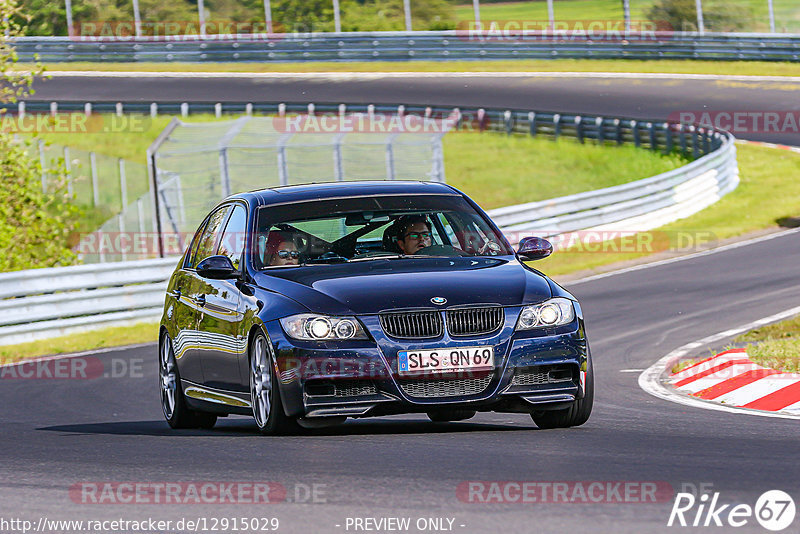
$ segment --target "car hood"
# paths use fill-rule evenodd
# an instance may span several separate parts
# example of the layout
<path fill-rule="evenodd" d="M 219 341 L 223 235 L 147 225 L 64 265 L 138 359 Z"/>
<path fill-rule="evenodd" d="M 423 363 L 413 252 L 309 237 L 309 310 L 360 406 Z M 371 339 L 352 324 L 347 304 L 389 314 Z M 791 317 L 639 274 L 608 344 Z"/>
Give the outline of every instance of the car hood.
<path fill-rule="evenodd" d="M 306 266 L 266 270 L 255 275 L 256 283 L 263 288 L 280 293 L 306 306 L 310 311 L 332 315 L 371 314 L 393 309 L 422 308 L 435 308 L 431 298 L 442 297 L 447 300 L 441 307 L 477 304 L 496 304 L 511 306 L 540 302 L 552 296 L 550 285 L 545 277 L 527 268 L 513 258 L 468 258 L 419 258 L 383 259 L 342 264 Z"/>

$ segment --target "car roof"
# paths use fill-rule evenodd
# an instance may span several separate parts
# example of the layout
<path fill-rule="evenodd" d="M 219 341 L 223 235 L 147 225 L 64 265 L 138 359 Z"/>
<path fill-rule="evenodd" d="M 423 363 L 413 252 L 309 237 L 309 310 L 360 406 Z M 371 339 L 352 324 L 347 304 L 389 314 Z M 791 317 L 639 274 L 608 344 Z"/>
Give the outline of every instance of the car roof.
<path fill-rule="evenodd" d="M 234 195 L 232 199 L 243 199 L 257 206 L 339 198 L 384 195 L 450 195 L 461 196 L 461 193 L 454 188 L 444 183 L 415 181 L 385 181 L 328 182 L 286 186 L 262 189 Z"/>

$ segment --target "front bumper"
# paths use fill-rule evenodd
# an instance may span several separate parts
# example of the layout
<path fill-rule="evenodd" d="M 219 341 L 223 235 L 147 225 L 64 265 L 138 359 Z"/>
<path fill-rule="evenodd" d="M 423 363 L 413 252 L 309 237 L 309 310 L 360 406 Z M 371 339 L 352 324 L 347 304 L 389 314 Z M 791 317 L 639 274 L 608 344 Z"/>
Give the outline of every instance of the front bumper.
<path fill-rule="evenodd" d="M 420 341 L 391 339 L 383 334 L 377 316 L 358 317 L 373 338 L 367 341 L 305 342 L 288 338 L 277 321 L 266 323 L 266 327 L 275 352 L 281 396 L 287 415 L 312 418 L 335 416 L 363 417 L 404 413 L 421 413 L 447 409 L 466 409 L 480 411 L 519 412 L 561 408 L 582 397 L 581 372 L 586 370 L 589 351 L 580 314 L 571 324 L 559 327 L 522 332 L 513 331 L 519 309 L 507 308 L 504 326 L 495 334 L 454 339 L 445 332 L 439 339 Z M 397 353 L 401 350 L 494 346 L 495 367 L 490 371 L 441 375 L 413 376 L 399 375 Z"/>

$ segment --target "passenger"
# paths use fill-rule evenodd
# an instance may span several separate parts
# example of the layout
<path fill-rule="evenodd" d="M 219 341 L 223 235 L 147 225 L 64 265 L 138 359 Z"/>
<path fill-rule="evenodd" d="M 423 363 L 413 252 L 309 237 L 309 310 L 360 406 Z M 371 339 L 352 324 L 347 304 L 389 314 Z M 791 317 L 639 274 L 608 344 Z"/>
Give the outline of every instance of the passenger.
<path fill-rule="evenodd" d="M 397 229 L 396 234 L 396 242 L 401 252 L 407 255 L 415 254 L 423 248 L 431 246 L 432 242 L 432 235 L 430 221 L 423 215 L 411 215 L 402 217 L 396 221 Z"/>
<path fill-rule="evenodd" d="M 264 264 L 270 266 L 293 265 L 298 265 L 300 254 L 294 242 L 291 234 L 287 232 L 277 231 L 270 231 L 266 240 L 264 255 Z"/>

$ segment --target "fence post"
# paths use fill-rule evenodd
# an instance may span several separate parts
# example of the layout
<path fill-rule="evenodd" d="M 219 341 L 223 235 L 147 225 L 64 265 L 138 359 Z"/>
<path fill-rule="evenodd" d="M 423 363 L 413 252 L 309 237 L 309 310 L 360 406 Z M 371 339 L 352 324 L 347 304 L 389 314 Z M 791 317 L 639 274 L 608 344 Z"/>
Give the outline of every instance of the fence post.
<path fill-rule="evenodd" d="M 698 134 L 697 128 L 693 126 L 690 126 L 690 130 L 692 137 L 692 149 L 693 159 L 698 159 L 700 154 Z"/>
<path fill-rule="evenodd" d="M 136 200 L 137 208 L 138 222 L 139 230 L 140 234 L 144 235 L 145 231 L 144 212 L 143 202 L 141 197 Z"/>
<path fill-rule="evenodd" d="M 704 35 L 704 20 L 702 4 L 702 0 L 695 0 L 696 7 L 697 25 L 700 35 Z"/>
<path fill-rule="evenodd" d="M 289 178 L 286 154 L 285 135 L 278 140 L 277 162 L 280 185 L 288 185 Z"/>
<path fill-rule="evenodd" d="M 408 33 L 412 31 L 412 22 L 410 4 L 410 0 L 403 0 L 404 12 L 405 25 L 405 29 Z"/>
<path fill-rule="evenodd" d="M 664 123 L 666 145 L 665 150 L 665 154 L 669 154 L 674 150 L 674 145 L 671 125 L 668 123 Z"/>
<path fill-rule="evenodd" d="M 99 198 L 99 191 L 98 178 L 96 158 L 96 155 L 93 151 L 89 153 L 90 159 L 90 165 L 92 185 L 93 199 L 93 206 L 98 207 L 100 203 Z M 124 210 L 124 204 L 123 207 Z"/>
<path fill-rule="evenodd" d="M 227 198 L 231 193 L 229 172 L 227 152 L 227 148 L 222 148 L 219 153 L 219 159 L 220 173 L 222 196 L 223 198 Z"/>
<path fill-rule="evenodd" d="M 598 117 L 595 119 L 595 123 L 597 131 L 597 140 L 600 145 L 604 145 L 605 143 L 604 121 L 603 117 Z"/>
<path fill-rule="evenodd" d="M 188 103 L 185 102 L 180 104 L 180 112 L 182 117 L 184 118 L 188 116 L 189 111 L 189 107 Z"/>
<path fill-rule="evenodd" d="M 768 11 L 769 19 L 770 33 L 776 33 L 776 29 L 774 11 L 773 0 L 767 0 L 768 4 Z"/>
<path fill-rule="evenodd" d="M 637 120 L 631 120 L 629 123 L 633 134 L 634 144 L 637 148 L 641 146 L 641 137 Z"/>
<path fill-rule="evenodd" d="M 506 110 L 503 115 L 504 125 L 505 130 L 507 135 L 512 135 L 513 129 L 512 114 L 510 110 Z"/>
<path fill-rule="evenodd" d="M 682 154 L 686 155 L 688 154 L 688 150 L 686 136 L 684 126 L 681 122 L 679 125 L 678 123 L 680 149 Z"/>
<path fill-rule="evenodd" d="M 340 11 L 339 0 L 333 0 L 334 22 L 335 26 L 334 30 L 337 34 L 341 32 L 341 26 Z"/>
<path fill-rule="evenodd" d="M 118 217 L 119 234 L 121 235 L 125 233 L 124 214 L 124 209 L 123 212 L 119 213 L 117 217 Z M 127 257 L 124 247 L 120 246 L 120 252 L 122 261 L 125 261 Z M 117 241 L 122 245 L 122 240 Z"/>
<path fill-rule="evenodd" d="M 560 134 L 561 128 L 561 115 L 557 113 L 553 115 L 554 133 L 554 139 L 557 140 Z"/>
<path fill-rule="evenodd" d="M 395 135 L 391 135 L 386 145 L 385 150 L 386 170 L 386 174 L 387 180 L 396 180 L 396 175 L 394 158 L 393 141 Z"/>
<path fill-rule="evenodd" d="M 341 145 L 341 141 L 343 134 L 341 133 L 336 136 L 333 147 L 334 169 L 334 173 L 335 181 L 340 182 L 344 180 L 343 165 L 342 158 Z"/>
<path fill-rule="evenodd" d="M 537 133 L 536 128 L 536 113 L 534 112 L 529 112 L 528 116 L 529 124 L 529 133 L 531 137 L 535 137 Z"/>
<path fill-rule="evenodd" d="M 154 102 L 150 104 L 150 114 L 151 118 L 156 118 L 158 114 L 158 104 Z"/>
<path fill-rule="evenodd" d="M 583 128 L 583 122 L 582 117 L 579 115 L 575 117 L 576 136 L 579 142 L 582 144 L 584 143 Z"/>
<path fill-rule="evenodd" d="M 121 194 L 121 199 L 123 212 L 126 209 L 128 204 L 127 197 L 126 173 L 125 170 L 125 160 L 119 157 L 118 162 L 119 175 Z"/>
<path fill-rule="evenodd" d="M 657 150 L 658 146 L 657 138 L 655 128 L 655 124 L 651 122 L 647 124 L 649 131 L 649 135 L 650 147 L 653 151 Z"/>
<path fill-rule="evenodd" d="M 221 118 L 222 114 L 222 104 L 220 103 L 215 103 L 214 108 L 215 112 L 215 116 L 217 119 Z"/>
<path fill-rule="evenodd" d="M 615 118 L 613 122 L 615 127 L 615 140 L 618 145 L 622 145 L 624 140 L 623 137 L 622 126 L 620 118 Z"/>

